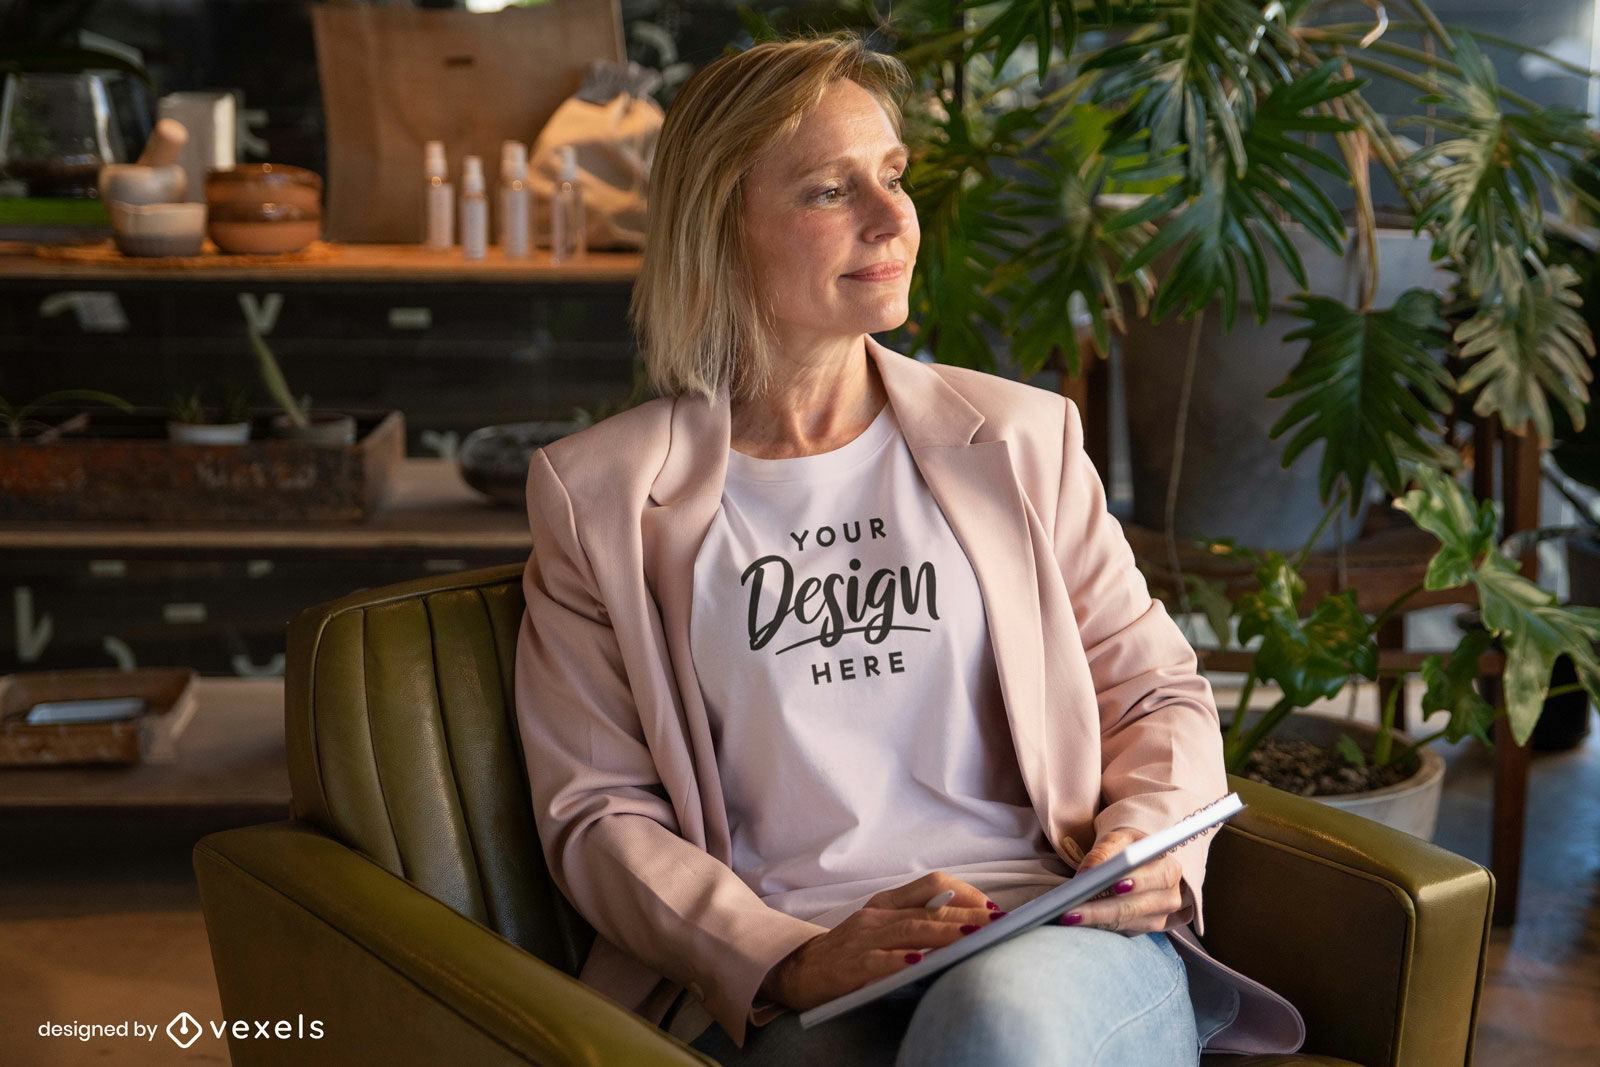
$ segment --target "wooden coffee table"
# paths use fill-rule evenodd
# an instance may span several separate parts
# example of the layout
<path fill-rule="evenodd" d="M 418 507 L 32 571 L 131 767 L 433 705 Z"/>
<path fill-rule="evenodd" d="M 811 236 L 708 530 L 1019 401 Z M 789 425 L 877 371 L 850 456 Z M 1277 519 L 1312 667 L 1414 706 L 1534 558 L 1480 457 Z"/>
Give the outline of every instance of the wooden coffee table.
<path fill-rule="evenodd" d="M 283 722 L 283 681 L 279 678 L 200 678 L 195 682 L 196 713 L 177 739 L 172 759 L 125 766 L 0 767 L 0 811 L 15 815 L 55 812 L 149 812 L 153 814 L 209 814 L 233 816 L 247 822 L 287 817 L 290 799 Z"/>

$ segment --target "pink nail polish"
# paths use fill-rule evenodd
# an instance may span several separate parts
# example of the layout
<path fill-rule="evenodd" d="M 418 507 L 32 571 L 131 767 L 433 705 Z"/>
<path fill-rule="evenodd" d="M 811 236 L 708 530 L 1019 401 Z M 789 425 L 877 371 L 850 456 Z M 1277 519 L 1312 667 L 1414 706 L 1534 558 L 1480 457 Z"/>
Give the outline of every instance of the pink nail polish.
<path fill-rule="evenodd" d="M 978 928 L 978 926 L 971 924 L 967 924 L 960 927 L 960 932 L 964 935 L 975 932 Z"/>
<path fill-rule="evenodd" d="M 1060 925 L 1067 926 L 1074 926 L 1080 924 L 1083 920 L 1081 913 L 1071 912 L 1062 916 L 1059 920 Z"/>
<path fill-rule="evenodd" d="M 922 953 L 916 952 L 910 952 L 905 954 L 904 960 L 908 964 L 914 964 L 920 962 L 923 958 Z"/>
<path fill-rule="evenodd" d="M 1116 882 L 1112 890 L 1118 894 L 1124 894 L 1132 891 L 1135 887 L 1134 879 L 1127 878 Z"/>

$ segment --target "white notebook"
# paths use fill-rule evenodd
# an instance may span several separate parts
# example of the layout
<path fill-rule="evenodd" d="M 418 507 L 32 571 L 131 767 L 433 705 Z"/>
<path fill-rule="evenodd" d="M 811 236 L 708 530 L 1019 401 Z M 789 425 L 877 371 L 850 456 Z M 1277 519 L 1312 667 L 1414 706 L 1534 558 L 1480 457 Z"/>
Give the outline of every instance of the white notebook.
<path fill-rule="evenodd" d="M 800 1014 L 801 1026 L 808 1028 L 872 1001 L 896 989 L 931 976 L 975 954 L 1052 919 L 1107 890 L 1138 867 L 1217 826 L 1245 807 L 1236 793 L 1230 793 L 1169 827 L 1136 841 L 1119 854 L 1079 874 L 957 942 L 929 953 L 922 961 Z"/>

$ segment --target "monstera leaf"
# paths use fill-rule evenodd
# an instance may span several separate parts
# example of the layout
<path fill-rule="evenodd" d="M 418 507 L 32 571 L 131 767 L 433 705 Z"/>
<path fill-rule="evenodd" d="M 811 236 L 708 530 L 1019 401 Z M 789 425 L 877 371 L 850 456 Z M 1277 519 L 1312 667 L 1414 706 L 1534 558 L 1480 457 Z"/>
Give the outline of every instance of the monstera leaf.
<path fill-rule="evenodd" d="M 1297 295 L 1298 315 L 1309 323 L 1286 336 L 1284 341 L 1306 340 L 1306 351 L 1285 382 L 1268 393 L 1270 398 L 1299 397 L 1270 430 L 1274 439 L 1299 425 L 1285 449 L 1283 464 L 1286 468 L 1313 443 L 1325 442 L 1318 483 L 1323 500 L 1329 500 L 1341 475 L 1350 487 L 1352 511 L 1365 497 L 1366 478 L 1373 473 L 1391 496 L 1402 492 L 1401 451 L 1426 449 L 1422 432 L 1435 427 L 1434 413 L 1449 410 L 1453 379 L 1432 353 L 1447 341 L 1437 295 L 1421 288 L 1404 292 L 1390 308 L 1362 313 L 1323 296 Z"/>
<path fill-rule="evenodd" d="M 1437 89 L 1420 100 L 1439 111 L 1423 122 L 1452 136 L 1420 151 L 1405 163 L 1408 170 L 1427 179 L 1417 184 L 1431 193 L 1418 218 L 1419 227 L 1433 228 L 1437 236 L 1437 255 L 1465 263 L 1465 276 L 1474 295 L 1483 295 L 1503 273 L 1506 262 L 1516 266 L 1527 252 L 1544 252 L 1542 183 L 1559 190 L 1564 184 L 1551 165 L 1550 156 L 1571 160 L 1592 144 L 1584 113 L 1568 108 L 1553 107 L 1524 111 L 1507 107 L 1492 66 L 1467 34 L 1456 35 L 1454 55 L 1461 76 L 1438 73 L 1434 79 Z"/>
<path fill-rule="evenodd" d="M 1429 590 L 1452 588 L 1471 583 L 1476 589 L 1484 629 L 1504 648 L 1506 660 L 1502 682 L 1505 707 L 1516 743 L 1526 744 L 1543 709 L 1554 661 L 1563 652 L 1572 658 L 1582 683 L 1594 698 L 1600 701 L 1600 665 L 1592 646 L 1600 637 L 1600 609 L 1558 605 L 1555 596 L 1519 574 L 1519 563 L 1505 554 L 1495 539 L 1500 509 L 1491 502 L 1475 503 L 1458 483 L 1441 473 L 1419 470 L 1419 487 L 1406 494 L 1400 505 L 1423 528 L 1441 540 L 1441 548 L 1430 563 L 1424 583 Z"/>
<path fill-rule="evenodd" d="M 1464 392 L 1482 387 L 1473 408 L 1481 415 L 1496 414 L 1514 432 L 1531 423 L 1543 441 L 1549 442 L 1554 432 L 1548 397 L 1552 394 L 1560 400 L 1573 426 L 1582 429 L 1589 395 L 1587 385 L 1593 376 L 1588 361 L 1595 354 L 1595 343 L 1579 309 L 1582 299 L 1577 290 L 1579 276 L 1564 263 L 1518 281 L 1519 291 L 1497 302 L 1482 305 L 1477 313 L 1458 328 L 1455 335 L 1463 358 L 1474 361 L 1461 379 Z"/>

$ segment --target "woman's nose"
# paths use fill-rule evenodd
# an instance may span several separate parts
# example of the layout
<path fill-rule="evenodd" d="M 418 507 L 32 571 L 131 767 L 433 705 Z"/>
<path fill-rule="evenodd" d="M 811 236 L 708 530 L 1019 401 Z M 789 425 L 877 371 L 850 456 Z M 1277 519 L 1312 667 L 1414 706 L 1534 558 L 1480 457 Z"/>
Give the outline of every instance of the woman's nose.
<path fill-rule="evenodd" d="M 879 188 L 870 201 L 869 216 L 866 225 L 868 239 L 899 235 L 907 229 L 910 222 L 909 215 L 914 210 L 909 197 Z"/>

